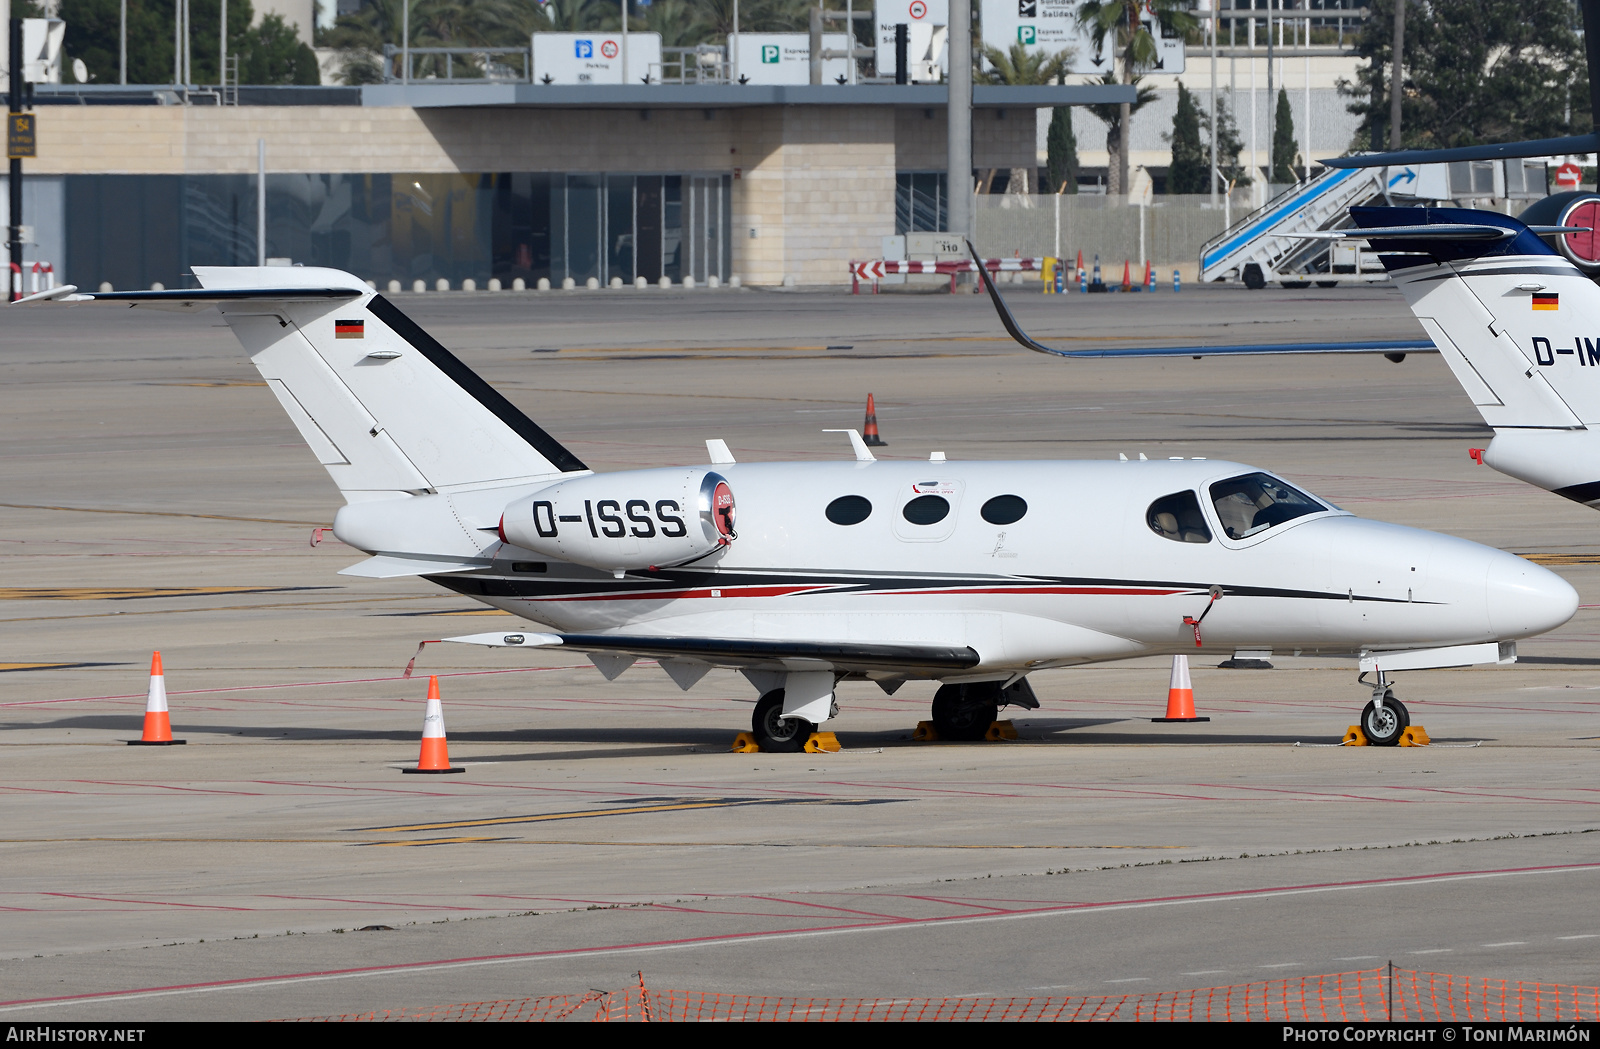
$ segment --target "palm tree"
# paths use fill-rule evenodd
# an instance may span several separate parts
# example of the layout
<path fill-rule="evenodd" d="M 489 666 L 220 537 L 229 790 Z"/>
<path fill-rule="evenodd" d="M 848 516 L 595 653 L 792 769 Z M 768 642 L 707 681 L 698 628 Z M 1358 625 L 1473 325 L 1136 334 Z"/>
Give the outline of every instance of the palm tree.
<path fill-rule="evenodd" d="M 984 45 L 981 52 L 990 65 L 990 70 L 974 69 L 974 81 L 999 85 L 1040 85 L 1058 82 L 1064 76 L 1073 57 L 1072 49 L 1067 49 L 1051 54 L 1043 52 L 1030 52 L 1021 42 L 1010 45 L 1009 53 L 1004 53 L 991 46 Z"/>
<path fill-rule="evenodd" d="M 1099 49 L 1108 37 L 1114 39 L 1115 61 L 1120 67 L 1120 75 L 1110 74 L 1102 82 L 1133 84 L 1138 71 L 1152 67 L 1157 59 L 1157 43 L 1147 23 L 1141 20 L 1141 13 L 1148 11 L 1165 30 L 1185 33 L 1199 24 L 1186 9 L 1185 0 L 1086 0 L 1078 11 L 1079 22 L 1088 29 L 1095 46 Z M 1127 193 L 1129 184 L 1130 122 L 1134 104 L 1122 103 L 1117 122 L 1118 148 L 1113 151 L 1108 190 L 1113 194 Z"/>
<path fill-rule="evenodd" d="M 1091 114 L 1107 125 L 1106 146 L 1110 160 L 1108 167 L 1108 192 L 1113 194 L 1125 191 L 1113 180 L 1119 177 L 1121 187 L 1127 186 L 1127 128 L 1132 114 L 1143 108 L 1156 98 L 1155 88 L 1142 84 L 1143 76 L 1135 75 L 1130 82 L 1136 89 L 1136 101 L 1132 103 L 1100 103 L 1087 106 Z M 1114 85 L 1120 82 L 1114 72 L 1106 72 L 1097 82 L 1106 85 Z"/>

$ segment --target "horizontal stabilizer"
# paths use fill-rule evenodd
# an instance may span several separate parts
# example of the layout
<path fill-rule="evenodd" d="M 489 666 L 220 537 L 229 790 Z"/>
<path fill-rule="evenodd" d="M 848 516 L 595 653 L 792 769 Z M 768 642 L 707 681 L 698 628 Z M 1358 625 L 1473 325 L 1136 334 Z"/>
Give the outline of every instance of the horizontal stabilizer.
<path fill-rule="evenodd" d="M 248 288 L 226 289 L 180 289 L 148 291 L 81 292 L 75 284 L 63 286 L 27 296 L 11 304 L 15 306 L 48 303 L 114 305 L 125 307 L 146 307 L 172 311 L 200 310 L 222 302 L 279 302 L 288 303 L 355 299 L 363 293 L 349 288 Z"/>
<path fill-rule="evenodd" d="M 352 577 L 380 579 L 457 573 L 482 569 L 490 566 L 493 562 L 488 558 L 471 561 L 461 560 L 437 560 L 384 554 L 375 556 L 341 570 L 338 574 Z"/>
<path fill-rule="evenodd" d="M 1322 160 L 1323 165 L 1334 168 L 1361 168 L 1505 159 L 1555 157 L 1593 153 L 1600 147 L 1600 136 L 1589 134 L 1546 139 L 1439 149 L 1416 149 L 1356 155 Z"/>
<path fill-rule="evenodd" d="M 583 652 L 616 652 L 644 658 L 693 659 L 721 666 L 742 667 L 821 663 L 843 670 L 895 668 L 931 670 L 965 670 L 978 665 L 981 657 L 970 647 L 843 642 L 649 636 L 496 632 L 443 639 L 454 642 L 499 647 L 561 647 Z"/>

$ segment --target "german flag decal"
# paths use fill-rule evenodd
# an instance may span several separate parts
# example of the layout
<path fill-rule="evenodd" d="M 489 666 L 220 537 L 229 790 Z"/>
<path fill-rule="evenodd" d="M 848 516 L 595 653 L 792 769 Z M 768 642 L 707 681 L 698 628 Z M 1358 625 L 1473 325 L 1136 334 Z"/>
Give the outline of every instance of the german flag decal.
<path fill-rule="evenodd" d="M 1532 294 L 1532 310 L 1558 311 L 1558 293 L 1552 292 L 1542 292 Z"/>
<path fill-rule="evenodd" d="M 362 339 L 364 335 L 364 319 L 335 319 L 335 339 Z M 1551 302 L 1555 301 L 1551 296 Z M 1547 308 L 1554 308 L 1553 305 Z"/>

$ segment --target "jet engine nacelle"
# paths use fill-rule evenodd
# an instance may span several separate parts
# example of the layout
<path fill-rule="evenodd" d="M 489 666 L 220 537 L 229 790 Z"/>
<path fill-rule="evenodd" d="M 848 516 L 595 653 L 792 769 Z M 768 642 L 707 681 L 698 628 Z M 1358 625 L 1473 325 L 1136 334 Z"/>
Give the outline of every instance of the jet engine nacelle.
<path fill-rule="evenodd" d="M 726 480 L 715 472 L 699 467 L 649 470 L 592 475 L 555 484 L 508 505 L 500 521 L 501 540 L 556 559 L 611 571 L 676 566 L 702 559 L 736 539 L 734 497 Z"/>

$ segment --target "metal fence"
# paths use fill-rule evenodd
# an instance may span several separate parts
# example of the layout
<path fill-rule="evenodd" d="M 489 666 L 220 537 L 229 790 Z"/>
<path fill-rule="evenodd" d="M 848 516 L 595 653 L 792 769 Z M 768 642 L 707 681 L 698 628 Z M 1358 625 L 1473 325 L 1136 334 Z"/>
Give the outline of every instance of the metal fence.
<path fill-rule="evenodd" d="M 1248 209 L 1247 193 L 1240 193 L 1230 205 L 1220 200 L 1214 210 L 1207 195 L 1152 196 L 1147 205 L 1131 204 L 1126 196 L 993 194 L 975 196 L 975 244 L 984 257 L 1051 256 L 1072 259 L 1081 251 L 1088 266 L 1097 254 L 1106 268 L 1126 261 L 1140 268 L 1146 259 L 1163 272 L 1178 267 L 1187 279 L 1193 279 L 1203 243 L 1225 230 L 1229 218 L 1241 217 Z"/>

